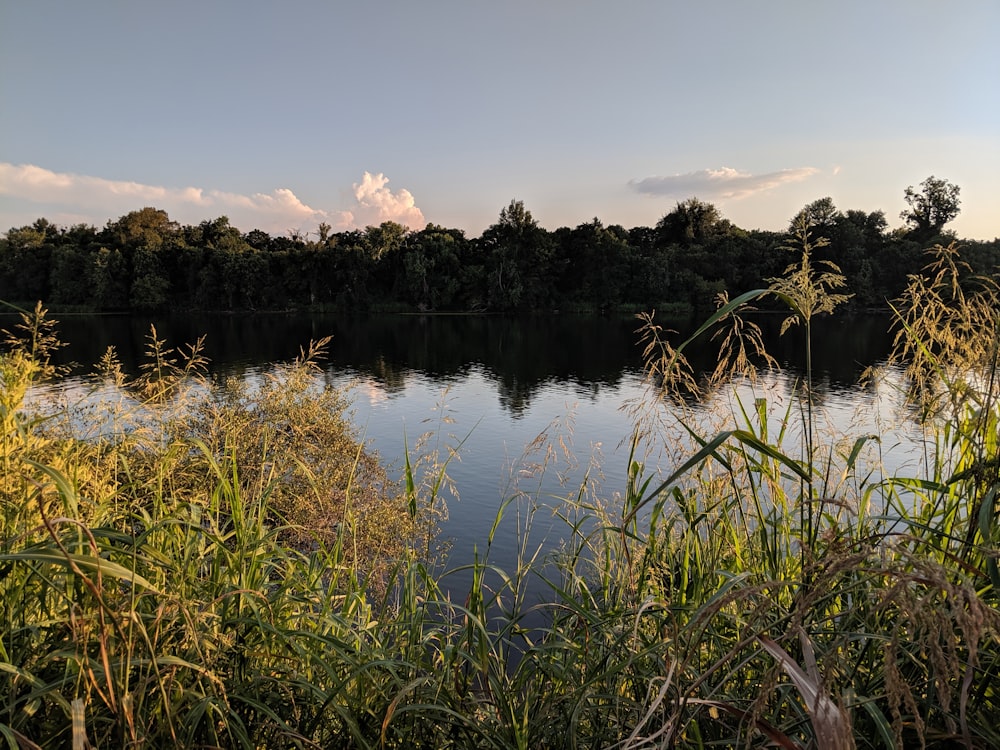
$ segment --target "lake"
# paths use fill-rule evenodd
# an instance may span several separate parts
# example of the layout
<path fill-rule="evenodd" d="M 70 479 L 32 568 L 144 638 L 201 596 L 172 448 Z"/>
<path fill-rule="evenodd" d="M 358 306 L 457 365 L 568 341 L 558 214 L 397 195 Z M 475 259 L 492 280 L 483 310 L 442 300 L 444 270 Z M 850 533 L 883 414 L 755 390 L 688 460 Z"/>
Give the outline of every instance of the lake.
<path fill-rule="evenodd" d="M 63 316 L 58 329 L 68 345 L 61 353 L 63 359 L 89 365 L 97 361 L 109 345 L 114 345 L 127 370 L 136 372 L 151 322 L 171 346 L 189 343 L 204 335 L 211 373 L 256 378 L 278 362 L 291 359 L 313 339 L 332 336 L 324 379 L 351 390 L 357 432 L 399 473 L 407 444 L 412 448 L 423 433 L 432 432 L 441 445 L 462 445 L 449 470 L 461 497 L 449 503 L 449 518 L 441 530 L 453 543 L 450 562 L 470 560 L 474 549 L 482 556 L 499 507 L 519 490 L 523 495 L 496 532 L 490 560 L 507 568 L 513 566 L 524 525 L 532 524 L 531 544 L 550 550 L 560 534 L 551 512 L 581 484 L 595 455 L 600 469 L 589 472 L 599 494 L 608 499 L 624 490 L 628 464 L 628 440 L 635 424 L 623 406 L 645 398 L 637 319 L 626 317 L 553 316 L 521 318 L 461 316 L 339 316 L 284 314 L 179 316 L 150 319 L 110 316 Z M 892 470 L 912 461 L 919 436 L 912 424 L 889 424 L 889 415 L 899 405 L 891 388 L 864 392 L 855 385 L 865 368 L 885 360 L 891 341 L 884 316 L 847 316 L 815 323 L 814 370 L 816 400 L 830 428 L 855 435 L 878 431 L 883 437 L 879 461 Z M 738 412 L 734 391 L 751 410 L 756 397 L 766 397 L 773 410 L 783 411 L 803 376 L 804 345 L 801 328 L 779 337 L 780 316 L 761 318 L 772 352 L 784 369 L 757 388 L 729 389 L 690 413 L 710 425 L 710 416 Z M 685 447 L 665 433 L 660 441 L 667 449 L 654 457 L 665 471 Z M 712 347 L 700 346 L 689 352 L 696 370 L 710 369 L 716 363 Z"/>

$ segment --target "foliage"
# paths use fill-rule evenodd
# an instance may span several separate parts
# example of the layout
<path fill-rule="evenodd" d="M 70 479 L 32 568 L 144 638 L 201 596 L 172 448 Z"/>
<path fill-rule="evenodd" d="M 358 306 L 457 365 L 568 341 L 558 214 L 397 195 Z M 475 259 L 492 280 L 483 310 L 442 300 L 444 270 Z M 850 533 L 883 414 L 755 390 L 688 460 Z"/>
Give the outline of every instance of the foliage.
<path fill-rule="evenodd" d="M 691 198 L 682 202 L 678 202 L 673 210 L 667 214 L 657 223 L 656 228 L 661 243 L 686 245 L 703 243 L 715 234 L 726 228 L 729 222 L 724 222 L 719 211 L 713 204 L 704 202 L 696 198 Z"/>
<path fill-rule="evenodd" d="M 716 206 L 693 197 L 679 202 L 652 227 L 605 226 L 597 219 L 573 228 L 544 229 L 521 201 L 512 200 L 478 238 L 433 224 L 417 232 L 390 221 L 360 230 L 335 232 L 325 223 L 312 235 L 297 231 L 274 237 L 256 228 L 242 235 L 224 216 L 185 227 L 171 220 L 164 211 L 149 207 L 128 213 L 100 229 L 83 225 L 61 228 L 43 219 L 0 236 L 0 298 L 29 307 L 42 299 L 53 309 L 67 310 L 163 312 L 169 310 L 267 310 L 469 312 L 523 313 L 554 310 L 611 313 L 657 309 L 675 319 L 711 314 L 711 302 L 720 292 L 735 297 L 744 289 L 759 288 L 783 273 L 780 232 L 742 230 L 723 217 Z M 839 210 L 828 196 L 809 203 L 792 220 L 793 227 L 801 219 L 830 241 L 812 260 L 836 263 L 854 293 L 851 306 L 882 309 L 905 288 L 909 274 L 920 272 L 922 251 L 957 213 L 958 187 L 932 177 L 924 182 L 922 191 L 907 190 L 906 230 L 890 232 L 883 211 Z M 977 273 L 989 273 L 1000 261 L 1000 241 L 965 243 L 964 256 Z"/>
<path fill-rule="evenodd" d="M 919 193 L 911 186 L 907 187 L 904 193 L 904 199 L 910 208 L 901 212 L 900 217 L 905 220 L 910 229 L 926 240 L 940 233 L 945 225 L 956 217 L 960 211 L 959 187 L 942 179 L 931 176 L 923 181 Z"/>
<path fill-rule="evenodd" d="M 812 202 L 799 211 L 790 223 L 788 231 L 794 235 L 802 225 L 825 232 L 835 225 L 844 216 L 834 205 L 832 198 L 828 196 Z"/>
<path fill-rule="evenodd" d="M 512 200 L 508 206 L 501 210 L 498 221 L 485 230 L 479 242 L 488 276 L 488 291 L 487 296 L 491 308 L 501 311 L 513 311 L 521 308 L 534 309 L 541 304 L 545 294 L 545 282 L 552 253 L 551 241 L 521 201 Z"/>

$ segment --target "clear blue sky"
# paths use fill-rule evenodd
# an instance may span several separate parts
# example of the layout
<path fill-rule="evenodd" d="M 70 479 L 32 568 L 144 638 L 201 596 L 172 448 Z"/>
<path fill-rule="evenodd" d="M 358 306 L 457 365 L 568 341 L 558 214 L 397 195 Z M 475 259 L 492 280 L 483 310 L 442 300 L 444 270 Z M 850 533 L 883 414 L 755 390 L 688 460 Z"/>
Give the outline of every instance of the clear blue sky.
<path fill-rule="evenodd" d="M 339 229 L 392 219 L 419 228 L 429 221 L 478 235 L 512 198 L 520 199 L 544 227 L 575 226 L 596 217 L 608 224 L 651 226 L 680 200 L 693 196 L 715 203 L 725 217 L 745 228 L 782 229 L 807 202 L 829 195 L 840 209 L 885 210 L 891 227 L 900 225 L 904 189 L 933 174 L 961 186 L 962 213 L 951 226 L 962 238 L 991 239 L 1000 235 L 1000 8 L 999 0 L 760 0 L 604 0 L 424 0 L 420 1 L 254 0 L 0 0 L 0 231 L 45 217 L 60 224 L 102 224 L 138 207 L 156 205 L 184 224 L 227 215 L 240 230 L 311 231 L 323 220 Z"/>

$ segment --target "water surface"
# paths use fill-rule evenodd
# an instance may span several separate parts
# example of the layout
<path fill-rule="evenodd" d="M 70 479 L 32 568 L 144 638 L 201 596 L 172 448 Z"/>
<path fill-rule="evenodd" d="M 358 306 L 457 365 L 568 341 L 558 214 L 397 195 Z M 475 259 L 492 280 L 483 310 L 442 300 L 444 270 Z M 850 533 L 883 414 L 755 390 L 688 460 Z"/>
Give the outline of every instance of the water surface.
<path fill-rule="evenodd" d="M 548 551 L 557 541 L 547 529 L 562 529 L 552 516 L 588 477 L 605 500 L 623 491 L 628 467 L 628 445 L 635 423 L 626 406 L 648 398 L 644 384 L 635 318 L 558 316 L 519 318 L 460 316 L 326 316 L 270 315 L 176 316 L 154 319 L 108 316 L 64 317 L 58 329 L 68 344 L 61 356 L 67 361 L 92 364 L 113 344 L 127 370 L 136 372 L 152 325 L 171 346 L 193 342 L 203 335 L 211 372 L 219 376 L 260 377 L 278 362 L 290 360 L 313 339 L 332 337 L 322 374 L 328 382 L 351 389 L 356 430 L 399 472 L 407 445 L 416 457 L 418 438 L 429 433 L 435 437 L 419 449 L 462 445 L 449 470 L 461 498 L 450 503 L 444 535 L 453 540 L 452 563 L 483 554 L 495 517 L 507 498 L 524 495 L 497 530 L 490 559 L 507 568 L 514 564 L 523 527 L 531 515 L 532 537 Z M 865 368 L 883 361 L 891 344 L 885 317 L 869 316 L 822 320 L 816 325 L 814 351 L 816 398 L 824 423 L 837 432 L 858 435 L 876 431 L 883 432 L 882 461 L 895 468 L 913 460 L 913 435 L 905 425 L 886 432 L 892 396 L 859 389 L 856 382 Z M 707 420 L 721 413 L 736 415 L 763 396 L 779 414 L 793 398 L 803 377 L 804 344 L 800 329 L 778 337 L 779 317 L 761 318 L 772 352 L 784 369 L 761 386 L 725 391 L 700 410 Z M 715 367 L 714 347 L 705 344 L 688 351 L 696 370 Z M 672 437 L 661 435 L 669 451 L 659 454 L 663 471 L 683 445 L 669 446 Z M 674 324 L 682 333 L 688 323 Z"/>

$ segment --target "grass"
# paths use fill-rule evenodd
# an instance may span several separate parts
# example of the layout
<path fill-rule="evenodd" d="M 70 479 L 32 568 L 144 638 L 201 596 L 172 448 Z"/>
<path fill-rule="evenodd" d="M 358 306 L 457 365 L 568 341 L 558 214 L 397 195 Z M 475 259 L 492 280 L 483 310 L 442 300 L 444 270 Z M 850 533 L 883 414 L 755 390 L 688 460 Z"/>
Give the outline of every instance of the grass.
<path fill-rule="evenodd" d="M 436 561 L 434 529 L 451 493 L 446 467 L 461 443 L 419 439 L 398 487 L 352 432 L 343 395 L 318 383 L 315 366 L 323 341 L 259 384 L 213 383 L 203 375 L 199 346 L 176 352 L 151 334 L 148 368 L 128 379 L 109 352 L 85 408 L 42 407 L 25 401 L 34 386 L 57 375 L 48 362 L 56 340 L 39 309 L 0 358 L 3 475 L 0 479 L 0 735 L 9 747 L 297 747 L 614 748 L 774 746 L 788 748 L 1000 747 L 1000 619 L 998 615 L 998 309 L 995 282 L 967 278 L 955 247 L 934 249 L 926 274 L 915 277 L 896 307 L 896 362 L 925 432 L 924 461 L 908 475 L 887 475 L 877 467 L 880 435 L 823 435 L 808 368 L 800 400 L 780 407 L 759 392 L 752 378 L 769 365 L 757 331 L 740 312 L 765 294 L 784 300 L 811 350 L 811 317 L 837 307 L 837 271 L 810 266 L 811 239 L 806 226 L 798 236 L 801 258 L 775 286 L 726 300 L 696 335 L 715 330 L 728 358 L 712 382 L 702 382 L 684 363 L 684 348 L 644 316 L 650 395 L 636 406 L 627 483 L 616 497 L 597 497 L 586 482 L 561 500 L 565 543 L 555 559 L 541 559 L 525 541 L 515 570 L 500 569 L 490 561 L 491 534 L 474 562 L 455 570 Z M 708 431 L 685 418 L 684 404 L 730 384 L 733 373 L 747 381 L 752 397 L 738 399 L 728 421 Z M 513 486 L 499 514 L 523 512 L 529 526 L 531 491 Z M 471 582 L 461 599 L 447 593 L 456 575 Z M 671 419 L 691 448 L 679 456 Z M 549 593 L 540 604 L 526 594 L 539 584 Z"/>

